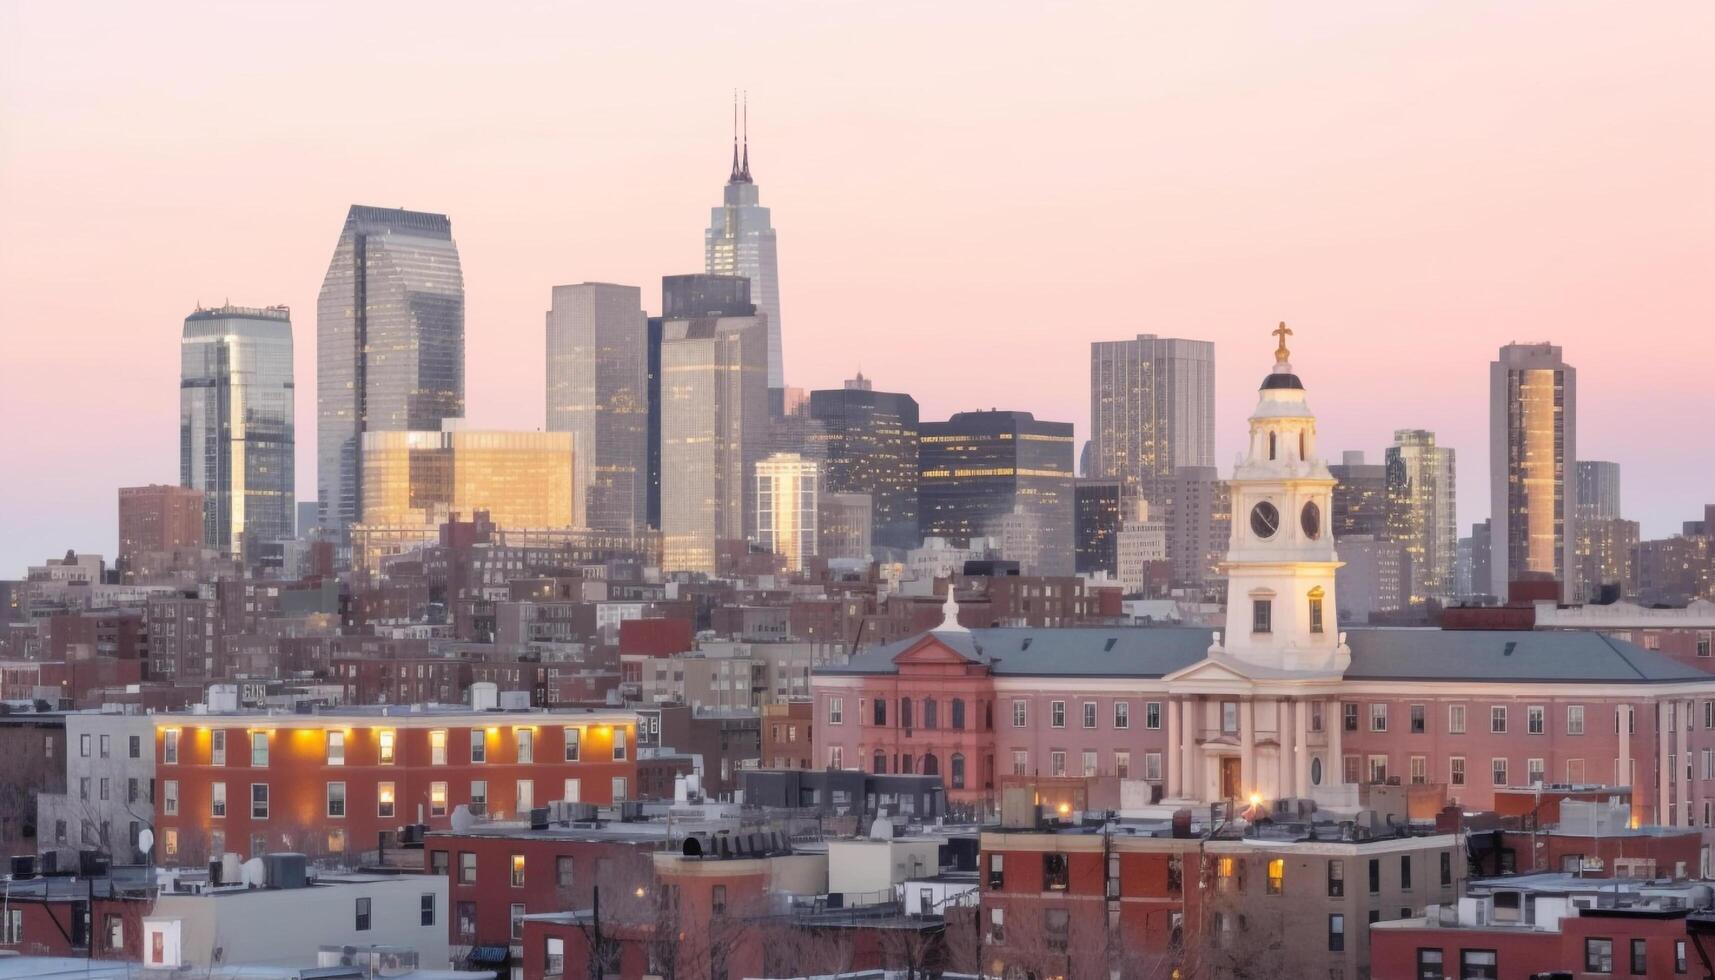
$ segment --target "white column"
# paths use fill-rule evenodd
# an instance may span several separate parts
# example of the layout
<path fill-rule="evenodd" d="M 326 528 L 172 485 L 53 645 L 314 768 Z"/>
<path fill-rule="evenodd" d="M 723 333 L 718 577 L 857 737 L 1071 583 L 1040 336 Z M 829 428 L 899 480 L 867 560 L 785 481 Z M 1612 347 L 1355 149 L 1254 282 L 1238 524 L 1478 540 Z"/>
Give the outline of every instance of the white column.
<path fill-rule="evenodd" d="M 1692 823 L 1690 809 L 1692 797 L 1690 771 L 1693 761 L 1690 756 L 1689 735 L 1693 721 L 1694 701 L 1680 701 L 1678 707 L 1677 742 L 1677 766 L 1674 777 L 1679 783 L 1678 807 L 1673 815 L 1672 825 L 1686 826 Z"/>
<path fill-rule="evenodd" d="M 1298 795 L 1296 785 L 1296 761 L 1297 747 L 1294 724 L 1291 718 L 1292 701 L 1283 698 L 1274 700 L 1279 753 L 1277 760 L 1277 798 L 1290 798 Z"/>
<path fill-rule="evenodd" d="M 1310 702 L 1300 700 L 1293 703 L 1295 722 L 1295 774 L 1296 796 L 1310 796 L 1312 791 L 1309 774 L 1310 764 L 1309 729 Z"/>
<path fill-rule="evenodd" d="M 1257 789 L 1259 782 L 1255 764 L 1254 701 L 1248 697 L 1238 702 L 1240 721 L 1241 779 L 1238 796 L 1247 800 L 1250 793 Z"/>
<path fill-rule="evenodd" d="M 1182 790 L 1185 798 L 1201 801 L 1204 797 L 1197 764 L 1198 728 L 1201 712 L 1201 701 L 1195 694 L 1184 699 L 1182 706 L 1181 731 L 1182 769 Z"/>
<path fill-rule="evenodd" d="M 1656 818 L 1655 823 L 1659 825 L 1669 825 L 1671 821 L 1670 791 L 1672 771 L 1668 757 L 1670 753 L 1670 733 L 1667 721 L 1670 709 L 1670 702 L 1659 700 L 1656 703 L 1656 724 L 1658 735 L 1658 766 Z"/>
<path fill-rule="evenodd" d="M 1633 723 L 1633 707 L 1629 704 L 1624 704 L 1617 707 L 1617 722 L 1619 730 L 1618 763 L 1618 770 L 1614 777 L 1614 785 L 1629 785 L 1631 781 L 1632 738 L 1631 729 Z M 1636 803 L 1637 787 L 1631 787 L 1634 803 Z"/>
<path fill-rule="evenodd" d="M 1328 758 L 1325 764 L 1325 782 L 1329 785 L 1342 785 L 1344 781 L 1343 756 L 1343 720 L 1338 699 L 1330 699 L 1326 704 L 1324 712 L 1324 724 L 1328 738 Z"/>
<path fill-rule="evenodd" d="M 1181 740 L 1183 733 L 1181 722 L 1180 702 L 1174 698 L 1169 698 L 1166 703 L 1167 717 L 1167 747 L 1165 753 L 1165 760 L 1167 781 L 1166 796 L 1173 799 L 1180 798 L 1182 793 L 1183 759 Z"/>

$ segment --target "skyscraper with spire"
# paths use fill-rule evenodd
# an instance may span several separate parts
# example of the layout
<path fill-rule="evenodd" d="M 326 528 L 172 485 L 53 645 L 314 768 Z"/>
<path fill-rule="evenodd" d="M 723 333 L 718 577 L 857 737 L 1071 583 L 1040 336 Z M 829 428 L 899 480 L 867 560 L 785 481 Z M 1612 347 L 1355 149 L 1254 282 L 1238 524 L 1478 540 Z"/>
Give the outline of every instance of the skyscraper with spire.
<path fill-rule="evenodd" d="M 735 100 L 732 168 L 723 192 L 723 203 L 711 210 L 711 221 L 705 233 L 705 271 L 710 274 L 747 276 L 751 283 L 751 300 L 766 319 L 767 343 L 767 380 L 771 414 L 778 416 L 784 413 L 784 379 L 776 233 L 771 224 L 770 210 L 759 203 L 759 190 L 752 177 L 748 156 L 748 107 L 744 106 L 742 120 Z"/>

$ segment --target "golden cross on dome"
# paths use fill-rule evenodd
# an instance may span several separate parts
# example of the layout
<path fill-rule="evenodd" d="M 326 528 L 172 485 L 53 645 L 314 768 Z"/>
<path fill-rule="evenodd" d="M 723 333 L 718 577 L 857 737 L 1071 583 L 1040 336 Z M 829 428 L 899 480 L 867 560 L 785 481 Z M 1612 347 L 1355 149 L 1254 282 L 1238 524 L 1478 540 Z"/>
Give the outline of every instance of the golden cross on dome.
<path fill-rule="evenodd" d="M 1287 363 L 1289 359 L 1289 353 L 1286 343 L 1286 337 L 1294 333 L 1282 320 L 1275 331 L 1270 332 L 1280 339 L 1275 354 L 1277 363 Z"/>

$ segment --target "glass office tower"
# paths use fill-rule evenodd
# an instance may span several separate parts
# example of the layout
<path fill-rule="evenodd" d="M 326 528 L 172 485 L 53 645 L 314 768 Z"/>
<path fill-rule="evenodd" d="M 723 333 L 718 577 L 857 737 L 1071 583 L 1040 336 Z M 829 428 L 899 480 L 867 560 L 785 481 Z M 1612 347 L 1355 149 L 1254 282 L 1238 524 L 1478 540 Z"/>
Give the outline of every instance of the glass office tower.
<path fill-rule="evenodd" d="M 194 311 L 184 322 L 181 349 L 181 386 L 180 483 L 204 492 L 203 546 L 246 560 L 253 555 L 256 543 L 289 539 L 294 536 L 294 410 L 293 345 L 289 311 L 286 307 L 251 308 L 228 306 Z"/>
<path fill-rule="evenodd" d="M 321 528 L 342 533 L 363 515 L 361 438 L 367 431 L 439 431 L 443 419 L 463 417 L 464 409 L 464 287 L 458 253 L 446 215 L 354 205 L 350 210 L 323 283 L 318 303 L 318 489 Z"/>
<path fill-rule="evenodd" d="M 1074 525 L 1073 424 L 1039 421 L 1027 412 L 990 411 L 958 413 L 945 422 L 923 423 L 920 427 L 919 476 L 919 528 L 922 537 L 940 536 L 962 546 L 972 538 L 998 534 L 998 524 L 1018 512 L 1031 519 L 1042 542 L 1041 575 L 1071 575 L 1074 568 Z"/>
<path fill-rule="evenodd" d="M 580 526 L 628 532 L 641 529 L 647 523 L 648 351 L 648 320 L 641 306 L 641 290 L 637 287 L 602 283 L 584 283 L 553 287 L 551 308 L 546 315 L 546 418 L 548 431 L 573 433 L 575 439 L 577 512 Z"/>
<path fill-rule="evenodd" d="M 1561 348 L 1546 342 L 1504 345 L 1491 365 L 1491 428 L 1490 451 L 1491 507 L 1491 594 L 1506 597 L 1509 583 L 1530 572 L 1551 575 L 1561 583 L 1563 599 L 1577 595 L 1574 554 L 1576 514 L 1568 495 L 1576 493 L 1576 371 L 1563 361 Z"/>

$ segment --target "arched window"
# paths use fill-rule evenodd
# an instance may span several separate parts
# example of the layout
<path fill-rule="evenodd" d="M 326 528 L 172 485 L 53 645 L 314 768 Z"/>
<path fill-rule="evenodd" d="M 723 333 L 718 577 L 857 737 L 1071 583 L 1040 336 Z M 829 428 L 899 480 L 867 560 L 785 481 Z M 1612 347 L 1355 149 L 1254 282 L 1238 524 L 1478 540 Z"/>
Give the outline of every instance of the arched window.
<path fill-rule="evenodd" d="M 1268 436 L 1268 458 L 1272 460 L 1276 459 L 1277 447 L 1277 438 L 1276 433 L 1270 432 Z"/>
<path fill-rule="evenodd" d="M 937 756 L 931 753 L 924 755 L 922 762 L 922 772 L 926 775 L 938 775 L 940 770 Z"/>
<path fill-rule="evenodd" d="M 951 700 L 951 727 L 956 730 L 964 730 L 966 721 L 965 714 L 965 702 L 958 697 Z"/>
<path fill-rule="evenodd" d="M 1310 767 L 1310 778 L 1312 785 L 1320 786 L 1322 782 L 1322 761 L 1320 757 L 1313 757 Z"/>
<path fill-rule="evenodd" d="M 884 774 L 886 771 L 886 757 L 884 752 L 878 749 L 874 752 L 873 761 L 873 772 L 877 774 Z"/>
<path fill-rule="evenodd" d="M 926 698 L 924 702 L 924 718 L 923 727 L 926 729 L 935 729 L 938 725 L 938 705 L 936 700 L 932 698 Z"/>
<path fill-rule="evenodd" d="M 899 723 L 901 727 L 908 728 L 914 727 L 913 706 L 912 699 L 907 697 L 900 698 L 899 717 Z"/>
<path fill-rule="evenodd" d="M 965 756 L 960 753 L 954 753 L 951 758 L 951 785 L 953 789 L 963 789 L 965 785 Z"/>

